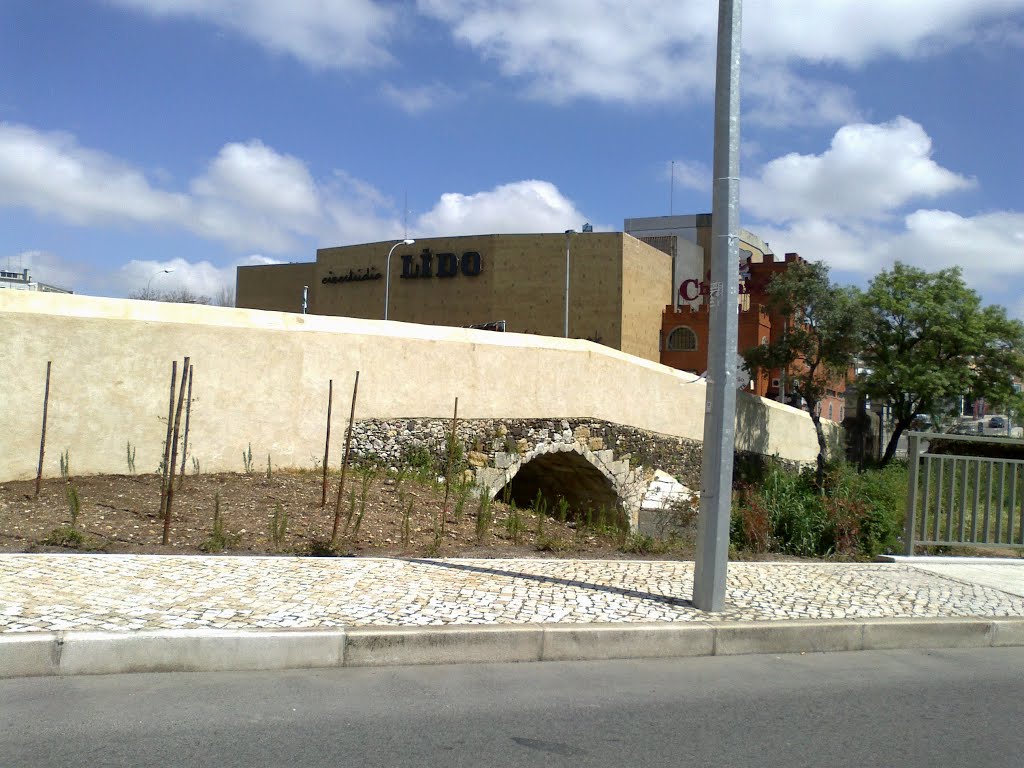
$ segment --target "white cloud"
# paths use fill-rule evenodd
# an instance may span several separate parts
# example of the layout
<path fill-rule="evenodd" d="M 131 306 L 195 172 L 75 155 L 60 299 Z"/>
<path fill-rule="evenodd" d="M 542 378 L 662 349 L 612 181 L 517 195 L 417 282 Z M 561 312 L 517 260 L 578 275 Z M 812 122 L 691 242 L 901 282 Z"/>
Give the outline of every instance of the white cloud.
<path fill-rule="evenodd" d="M 151 260 L 132 260 L 122 265 L 116 272 L 112 273 L 102 288 L 109 292 L 124 295 L 147 289 L 163 292 L 185 289 L 195 295 L 217 300 L 224 290 L 233 291 L 235 286 L 236 268 L 240 266 L 275 264 L 279 261 L 255 254 L 237 260 L 226 266 L 217 266 L 206 260 L 193 262 L 180 258 L 161 261 Z"/>
<path fill-rule="evenodd" d="M 338 245 L 398 237 L 405 231 L 390 199 L 368 183 L 338 169 L 326 181 L 317 181 L 300 158 L 278 152 L 257 140 L 225 144 L 203 172 L 188 184 L 188 193 L 160 189 L 127 163 L 79 145 L 67 134 L 48 134 L 26 127 L 0 124 L 0 205 L 24 207 L 80 225 L 124 225 L 175 228 L 240 249 L 255 249 L 274 254 L 301 252 L 305 257 L 315 244 Z M 556 231 L 580 227 L 586 218 L 551 182 L 526 179 L 471 194 L 448 192 L 414 223 L 413 236 L 509 232 Z"/>
<path fill-rule="evenodd" d="M 717 4 L 706 0 L 648 0 L 642 3 L 624 3 L 617 0 L 416 0 L 420 11 L 449 25 L 456 40 L 496 63 L 502 75 L 522 81 L 525 94 L 556 103 L 581 98 L 637 104 L 709 99 L 714 87 L 714 60 L 717 29 Z M 1024 7 L 1024 0 L 831 0 L 808 5 L 806 0 L 765 0 L 745 5 L 743 22 L 745 111 L 752 120 L 780 126 L 847 122 L 857 118 L 857 109 L 847 88 L 795 74 L 794 64 L 829 64 L 852 68 L 882 57 L 913 58 L 945 50 L 989 33 L 995 23 L 1004 28 Z M 1011 45 L 1014 37 L 1002 38 Z"/>
<path fill-rule="evenodd" d="M 382 87 L 380 92 L 384 99 L 408 114 L 418 115 L 431 110 L 450 105 L 460 100 L 462 96 L 450 87 L 438 82 L 427 85 L 402 88 L 386 82 Z"/>
<path fill-rule="evenodd" d="M 569 229 L 579 229 L 587 219 L 550 181 L 526 180 L 499 186 L 491 190 L 469 195 L 457 193 L 445 193 L 431 210 L 417 219 L 417 233 L 422 236 L 433 236 L 478 233 L 560 232 Z"/>
<path fill-rule="evenodd" d="M 743 118 L 751 122 L 776 128 L 804 127 L 812 125 L 830 125 L 846 123 L 860 119 L 853 93 L 848 87 L 827 82 L 798 77 L 784 67 L 760 63 L 743 74 L 741 87 L 743 95 Z"/>
<path fill-rule="evenodd" d="M 297 248 L 302 237 L 352 240 L 343 223 L 365 221 L 368 211 L 373 211 L 371 229 L 396 231 L 397 224 L 376 212 L 386 208 L 386 202 L 370 185 L 360 182 L 318 184 L 302 160 L 276 151 L 256 140 L 225 145 L 201 175 L 191 181 L 188 193 L 162 189 L 151 183 L 141 171 L 120 160 L 82 146 L 69 134 L 40 132 L 28 127 L 0 123 L 0 205 L 26 207 L 76 224 L 173 227 L 240 248 L 258 248 L 279 254 Z"/>
<path fill-rule="evenodd" d="M 757 234 L 789 251 L 796 251 L 806 258 L 825 261 L 836 271 L 856 280 L 866 280 L 898 261 L 931 271 L 953 266 L 962 267 L 967 284 L 989 296 L 990 300 L 1014 306 L 1020 291 L 1016 288 L 1024 278 L 1024 213 L 1011 211 L 993 212 L 967 216 L 948 211 L 921 209 L 904 216 L 898 227 L 862 226 L 821 219 L 799 220 L 784 228 L 754 227 Z"/>
<path fill-rule="evenodd" d="M 705 193 L 710 192 L 712 185 L 712 169 L 702 162 L 683 160 L 676 160 L 666 175 L 670 178 L 674 175 L 674 183 L 683 188 Z"/>
<path fill-rule="evenodd" d="M 820 155 L 789 154 L 765 164 L 756 177 L 744 181 L 742 188 L 743 205 L 758 217 L 788 220 L 835 216 L 865 219 L 884 217 L 913 199 L 934 197 L 973 186 L 973 181 L 944 168 L 931 159 L 932 141 L 920 125 L 906 118 L 901 117 L 885 124 L 854 124 L 841 127 L 833 137 L 830 148 Z"/>
<path fill-rule="evenodd" d="M 188 209 L 187 197 L 155 189 L 141 172 L 103 153 L 79 146 L 71 135 L 59 132 L 44 133 L 21 125 L 0 123 L 0 205 L 15 205 L 28 207 L 42 214 L 54 214 L 76 223 L 116 220 L 134 223 L 155 223 L 182 217 Z"/>
<path fill-rule="evenodd" d="M 199 20 L 237 33 L 275 52 L 289 55 L 316 69 L 347 69 L 377 66 L 390 62 L 392 57 L 385 47 L 398 21 L 396 8 L 370 0 L 205 0 L 106 0 L 112 4 L 158 17 L 181 17 Z"/>
<path fill-rule="evenodd" d="M 961 266 L 968 284 L 981 292 L 988 301 L 1015 307 L 1019 292 L 1016 288 L 1024 277 L 1024 212 L 992 211 L 968 215 L 940 209 L 908 209 L 908 205 L 918 199 L 930 199 L 975 185 L 973 181 L 937 165 L 931 158 L 931 140 L 919 125 L 903 117 L 883 125 L 847 125 L 836 133 L 829 149 L 819 155 L 789 155 L 767 162 L 757 177 L 742 184 L 741 202 L 756 218 L 743 224 L 772 244 L 778 252 L 795 251 L 807 258 L 827 262 L 841 278 L 864 282 L 899 261 L 932 271 L 951 266 Z"/>

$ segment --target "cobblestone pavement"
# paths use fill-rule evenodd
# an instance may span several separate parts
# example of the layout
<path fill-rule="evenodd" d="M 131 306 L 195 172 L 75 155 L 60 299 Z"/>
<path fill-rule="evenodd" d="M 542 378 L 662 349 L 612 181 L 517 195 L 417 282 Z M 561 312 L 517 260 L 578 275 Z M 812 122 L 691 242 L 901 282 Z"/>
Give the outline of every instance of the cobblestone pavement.
<path fill-rule="evenodd" d="M 4 555 L 0 557 L 0 633 L 70 630 L 115 631 L 210 628 L 238 629 L 402 625 L 628 622 L 681 622 L 898 617 L 1024 617 L 1024 596 L 936 573 L 903 563 L 841 564 L 796 562 L 778 563 L 729 563 L 725 612 L 707 615 L 690 606 L 694 563 L 642 561 L 341 559 L 78 555 Z M 1024 580 L 1024 566 L 1013 567 Z"/>

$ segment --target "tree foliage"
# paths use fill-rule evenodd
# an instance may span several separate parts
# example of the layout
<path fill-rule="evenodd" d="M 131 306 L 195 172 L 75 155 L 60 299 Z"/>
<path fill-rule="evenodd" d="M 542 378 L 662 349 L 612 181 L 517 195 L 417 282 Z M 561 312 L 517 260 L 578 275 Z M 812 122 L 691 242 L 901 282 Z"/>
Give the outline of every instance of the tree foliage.
<path fill-rule="evenodd" d="M 876 275 L 862 299 L 868 318 L 865 334 L 865 345 L 861 358 L 864 370 L 860 387 L 865 395 L 890 403 L 894 429 L 881 460 L 884 466 L 892 459 L 900 436 L 920 414 L 935 415 L 948 408 L 948 404 L 967 394 L 1007 402 L 1013 399 L 1013 378 L 1024 374 L 1024 324 L 1007 317 L 1003 306 L 982 306 L 980 296 L 965 285 L 959 267 L 930 272 L 897 262 L 892 269 Z"/>
<path fill-rule="evenodd" d="M 815 427 L 819 449 L 817 460 L 817 478 L 819 487 L 823 479 L 827 447 L 818 407 L 825 395 L 826 390 L 845 378 L 859 352 L 863 310 L 857 291 L 853 288 L 836 286 L 830 280 L 828 266 L 822 263 L 796 262 L 771 280 L 766 291 L 770 309 L 787 320 L 783 328 L 770 343 L 747 350 L 743 355 L 747 369 L 755 377 L 758 370 L 785 369 L 791 391 L 802 399 Z"/>

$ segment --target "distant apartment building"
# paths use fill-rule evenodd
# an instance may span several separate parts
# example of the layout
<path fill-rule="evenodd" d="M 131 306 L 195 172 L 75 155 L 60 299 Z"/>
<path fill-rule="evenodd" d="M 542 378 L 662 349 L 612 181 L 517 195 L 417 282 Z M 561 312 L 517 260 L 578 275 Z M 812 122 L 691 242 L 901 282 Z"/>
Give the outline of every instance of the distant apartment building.
<path fill-rule="evenodd" d="M 7 269 L 0 269 L 0 289 L 7 289 L 72 294 L 72 290 L 33 280 L 29 268 L 25 268 L 20 271 L 14 271 Z"/>

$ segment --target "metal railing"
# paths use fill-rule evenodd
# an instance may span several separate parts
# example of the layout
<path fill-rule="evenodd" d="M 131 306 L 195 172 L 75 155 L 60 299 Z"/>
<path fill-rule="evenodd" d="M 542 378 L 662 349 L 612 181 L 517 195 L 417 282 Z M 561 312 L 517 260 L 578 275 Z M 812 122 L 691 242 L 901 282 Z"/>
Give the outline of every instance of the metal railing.
<path fill-rule="evenodd" d="M 904 533 L 904 550 L 906 555 L 913 555 L 915 546 L 965 545 L 975 547 L 1024 547 L 1024 460 L 981 456 L 929 452 L 932 443 L 979 443 L 1002 446 L 1024 446 L 1024 440 L 978 436 L 965 436 L 941 433 L 908 432 L 908 485 L 907 510 Z"/>

